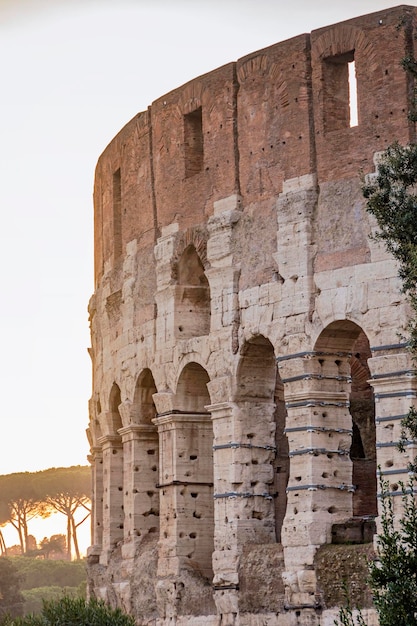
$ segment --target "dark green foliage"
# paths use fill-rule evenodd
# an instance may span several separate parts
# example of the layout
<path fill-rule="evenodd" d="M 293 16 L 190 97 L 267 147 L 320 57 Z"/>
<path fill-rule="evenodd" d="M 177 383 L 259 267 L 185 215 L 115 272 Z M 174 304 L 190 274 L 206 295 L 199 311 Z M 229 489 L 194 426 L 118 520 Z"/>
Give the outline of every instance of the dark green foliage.
<path fill-rule="evenodd" d="M 21 586 L 22 590 L 31 589 L 37 587 L 57 586 L 62 587 L 78 587 L 82 582 L 86 580 L 86 567 L 84 561 L 80 561 L 46 560 L 27 557 L 20 557 L 18 556 L 11 559 L 20 575 L 23 579 Z"/>
<path fill-rule="evenodd" d="M 23 610 L 23 603 L 24 599 L 20 590 L 21 576 L 11 560 L 5 557 L 0 557 L 0 617 L 7 614 L 14 616 L 18 616 L 22 614 Z"/>
<path fill-rule="evenodd" d="M 63 595 L 74 597 L 78 597 L 80 596 L 78 588 L 74 587 L 67 587 L 63 588 L 58 586 L 49 586 L 45 587 L 34 588 L 21 591 L 24 599 L 24 614 L 39 614 L 42 612 L 43 602 L 62 599 Z"/>
<path fill-rule="evenodd" d="M 81 598 L 73 598 L 65 596 L 58 600 L 45 601 L 43 607 L 41 615 L 35 616 L 30 615 L 23 618 L 7 619 L 0 621 L 0 626 L 136 626 L 133 617 L 126 615 L 119 609 L 112 609 L 102 601 L 93 600 L 87 601 Z"/>
<path fill-rule="evenodd" d="M 402 517 L 394 524 L 393 502 L 389 494 L 389 486 L 388 482 L 381 481 L 382 503 L 383 508 L 381 517 L 382 531 L 378 537 L 378 550 L 379 560 L 372 564 L 370 570 L 370 581 L 374 596 L 374 601 L 379 617 L 380 626 L 410 626 L 417 623 L 417 502 L 415 497 L 416 485 L 416 478 L 412 474 L 407 485 L 402 485 L 403 497 L 402 495 L 403 512 Z"/>
<path fill-rule="evenodd" d="M 353 626 L 367 626 L 360 611 L 358 613 L 355 618 L 354 616 L 353 609 L 351 605 L 350 598 L 347 587 L 346 585 L 345 587 L 346 605 L 340 609 L 339 614 L 339 618 L 340 622 L 337 620 L 334 621 L 335 626 Z"/>
<path fill-rule="evenodd" d="M 363 192 L 367 202 L 367 210 L 377 219 L 379 230 L 374 237 L 383 241 L 387 248 L 400 263 L 400 276 L 402 280 L 404 292 L 411 296 L 415 296 L 417 277 L 417 195 L 417 191 L 414 187 L 417 182 L 417 144 L 410 144 L 403 146 L 394 142 L 384 153 L 378 165 L 378 170 L 375 178 L 363 185 Z"/>
<path fill-rule="evenodd" d="M 399 275 L 402 281 L 402 289 L 410 302 L 414 315 L 408 326 L 409 337 L 408 341 L 413 360 L 417 361 L 417 143 L 404 146 L 395 143 L 385 151 L 378 165 L 378 170 L 375 177 L 363 185 L 363 192 L 366 199 L 368 212 L 375 216 L 380 230 L 374 235 L 375 239 L 383 241 L 387 249 L 399 263 Z M 417 439 L 417 410 L 412 406 L 408 414 L 402 421 L 402 432 L 398 448 L 404 452 L 408 443 Z M 409 466 L 410 471 L 417 471 L 417 458 Z M 406 63 L 411 63 L 410 58 Z"/>

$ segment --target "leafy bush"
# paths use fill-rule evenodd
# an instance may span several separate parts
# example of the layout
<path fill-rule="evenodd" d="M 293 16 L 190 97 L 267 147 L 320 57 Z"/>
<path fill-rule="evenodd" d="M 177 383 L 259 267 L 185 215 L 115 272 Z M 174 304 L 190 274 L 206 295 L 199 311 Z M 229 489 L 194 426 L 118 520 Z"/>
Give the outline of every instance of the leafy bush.
<path fill-rule="evenodd" d="M 54 586 L 50 586 L 46 587 L 42 587 L 25 590 L 22 593 L 24 600 L 24 614 L 40 614 L 42 611 L 44 601 L 60 600 L 65 595 L 72 597 L 76 597 L 80 596 L 78 588 L 74 587 L 66 587 L 64 590 L 62 587 Z"/>
<path fill-rule="evenodd" d="M 23 579 L 21 585 L 21 590 L 26 590 L 35 588 L 56 586 L 61 588 L 68 587 L 77 587 L 86 580 L 86 573 L 85 562 L 81 561 L 45 560 L 22 556 L 16 556 L 11 559 L 14 565 Z"/>
<path fill-rule="evenodd" d="M 21 577 L 12 560 L 5 557 L 0 557 L 0 618 L 2 615 L 9 614 L 15 616 L 22 615 L 23 605 L 23 597 L 20 588 Z"/>
<path fill-rule="evenodd" d="M 0 626 L 109 626 L 135 626 L 134 618 L 125 614 L 119 609 L 112 609 L 102 601 L 93 600 L 87 601 L 84 599 L 65 596 L 59 600 L 44 601 L 43 607 L 41 615 L 37 616 L 29 615 L 22 618 L 6 618 L 0 621 Z"/>

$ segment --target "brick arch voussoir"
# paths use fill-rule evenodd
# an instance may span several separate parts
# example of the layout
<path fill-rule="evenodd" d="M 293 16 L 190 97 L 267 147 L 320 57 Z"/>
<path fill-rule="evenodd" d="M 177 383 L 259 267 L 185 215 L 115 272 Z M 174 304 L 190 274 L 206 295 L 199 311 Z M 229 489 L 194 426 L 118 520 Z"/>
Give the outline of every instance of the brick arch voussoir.
<path fill-rule="evenodd" d="M 171 277 L 175 282 L 178 277 L 178 264 L 181 257 L 184 252 L 190 245 L 194 246 L 197 253 L 205 270 L 209 268 L 210 266 L 207 256 L 207 245 L 208 233 L 206 227 L 194 227 L 186 230 L 177 240 L 171 263 Z"/>
<path fill-rule="evenodd" d="M 178 108 L 182 115 L 190 113 L 202 106 L 203 98 L 203 92 L 204 90 L 202 84 L 198 81 L 194 81 L 185 86 L 180 99 L 178 103 Z"/>
<path fill-rule="evenodd" d="M 263 54 L 260 54 L 254 57 L 253 57 L 242 63 L 239 67 L 237 71 L 238 78 L 240 84 L 244 84 L 248 79 L 252 78 L 261 77 L 265 76 L 268 72 L 269 66 L 269 60 L 267 55 Z"/>
<path fill-rule="evenodd" d="M 316 40 L 313 50 L 313 56 L 319 59 L 341 55 L 354 50 L 355 54 L 368 69 L 368 71 L 373 72 L 377 70 L 382 71 L 378 62 L 377 52 L 362 30 L 356 27 L 344 23 L 343 25 L 328 29 Z"/>

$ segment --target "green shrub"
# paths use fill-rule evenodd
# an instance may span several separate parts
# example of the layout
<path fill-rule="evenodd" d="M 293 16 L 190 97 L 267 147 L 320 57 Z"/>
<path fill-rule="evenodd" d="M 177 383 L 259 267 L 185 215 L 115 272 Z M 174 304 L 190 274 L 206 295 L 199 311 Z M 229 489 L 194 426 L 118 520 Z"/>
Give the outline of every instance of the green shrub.
<path fill-rule="evenodd" d="M 136 626 L 133 617 L 126 615 L 119 609 L 112 609 L 102 601 L 93 600 L 87 601 L 81 598 L 73 598 L 65 596 L 58 600 L 44 601 L 41 615 L 30 615 L 20 618 L 6 618 L 0 621 L 0 626 Z"/>
<path fill-rule="evenodd" d="M 48 586 L 46 587 L 33 588 L 22 592 L 24 599 L 24 614 L 41 614 L 44 601 L 60 600 L 65 595 L 72 597 L 79 597 L 78 588 L 74 587 L 68 587 L 64 588 L 57 586 Z"/>
<path fill-rule="evenodd" d="M 22 590 L 35 588 L 56 586 L 61 587 L 77 587 L 86 580 L 86 569 L 84 561 L 47 560 L 23 556 L 17 556 L 10 559 L 22 578 L 21 587 Z"/>

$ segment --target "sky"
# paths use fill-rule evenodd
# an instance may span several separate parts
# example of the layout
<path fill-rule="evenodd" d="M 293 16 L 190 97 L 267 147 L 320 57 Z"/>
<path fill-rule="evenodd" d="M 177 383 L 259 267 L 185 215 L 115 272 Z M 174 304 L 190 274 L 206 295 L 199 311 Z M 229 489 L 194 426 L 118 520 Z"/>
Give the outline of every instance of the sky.
<path fill-rule="evenodd" d="M 399 4 L 392 0 L 224 0 L 0 0 L 0 281 L 1 289 L 0 324 L 1 342 L 0 379 L 2 402 L 0 438 L 0 474 L 87 463 L 88 447 L 85 431 L 88 423 L 88 402 L 91 392 L 91 364 L 87 350 L 90 345 L 87 306 L 93 291 L 93 209 L 92 196 L 95 162 L 114 135 L 138 112 L 146 109 L 152 101 L 189 80 L 254 51 L 314 29 Z"/>

